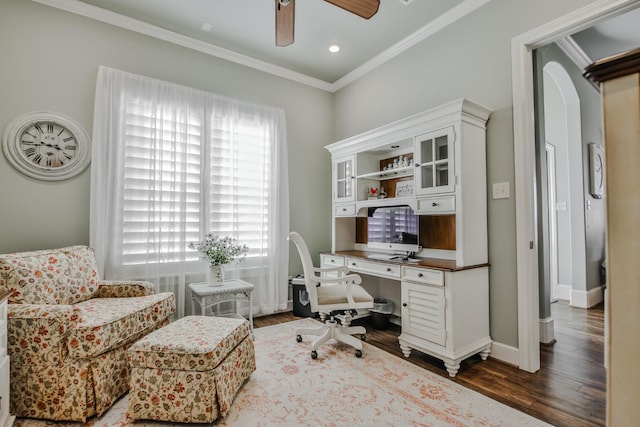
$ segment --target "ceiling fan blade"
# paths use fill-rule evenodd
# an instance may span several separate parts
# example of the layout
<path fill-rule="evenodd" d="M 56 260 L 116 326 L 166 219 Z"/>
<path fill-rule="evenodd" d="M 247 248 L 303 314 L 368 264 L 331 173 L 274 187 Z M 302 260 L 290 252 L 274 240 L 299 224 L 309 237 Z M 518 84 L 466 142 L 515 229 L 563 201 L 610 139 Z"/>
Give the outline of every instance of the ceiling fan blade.
<path fill-rule="evenodd" d="M 275 0 L 276 33 L 276 46 L 288 46 L 294 42 L 294 30 L 295 4 L 295 0 L 289 0 L 288 5 L 282 5 L 287 1 Z"/>
<path fill-rule="evenodd" d="M 365 19 L 369 19 L 377 13 L 380 4 L 380 0 L 324 0 L 330 3 L 341 8 L 357 15 Z"/>

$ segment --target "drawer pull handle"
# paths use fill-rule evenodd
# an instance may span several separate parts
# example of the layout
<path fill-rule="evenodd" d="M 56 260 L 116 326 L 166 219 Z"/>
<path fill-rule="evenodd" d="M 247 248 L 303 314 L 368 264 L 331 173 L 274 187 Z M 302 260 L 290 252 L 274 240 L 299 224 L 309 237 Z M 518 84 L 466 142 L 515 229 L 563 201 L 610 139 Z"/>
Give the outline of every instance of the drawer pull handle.
<path fill-rule="evenodd" d="M 393 271 L 392 270 L 389 266 L 386 271 L 389 272 Z"/>
<path fill-rule="evenodd" d="M 440 205 L 436 202 L 432 202 L 432 206 L 434 207 Z"/>
<path fill-rule="evenodd" d="M 356 266 L 356 263 L 354 262 L 351 263 L 352 266 Z"/>
<path fill-rule="evenodd" d="M 347 208 L 342 208 L 342 211 L 345 212 L 347 211 Z"/>
<path fill-rule="evenodd" d="M 419 273 L 418 276 L 420 278 L 422 278 L 424 276 L 423 273 Z"/>
<path fill-rule="evenodd" d="M 335 260 L 333 259 L 330 260 L 331 263 L 335 263 Z"/>
<path fill-rule="evenodd" d="M 407 303 L 403 303 L 402 305 L 403 307 L 407 307 Z"/>

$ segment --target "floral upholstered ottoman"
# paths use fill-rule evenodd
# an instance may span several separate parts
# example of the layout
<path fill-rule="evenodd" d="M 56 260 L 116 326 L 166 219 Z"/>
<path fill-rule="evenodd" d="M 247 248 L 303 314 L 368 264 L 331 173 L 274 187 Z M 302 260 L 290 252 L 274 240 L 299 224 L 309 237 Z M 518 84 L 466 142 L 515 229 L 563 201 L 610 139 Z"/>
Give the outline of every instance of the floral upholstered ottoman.
<path fill-rule="evenodd" d="M 197 316 L 189 316 L 178 320 L 146 336 L 128 349 L 127 357 L 131 370 L 129 387 L 128 416 L 131 420 L 142 419 L 188 423 L 211 423 L 219 417 L 226 415 L 239 389 L 256 368 L 253 340 L 249 331 L 249 323 L 243 319 Z"/>

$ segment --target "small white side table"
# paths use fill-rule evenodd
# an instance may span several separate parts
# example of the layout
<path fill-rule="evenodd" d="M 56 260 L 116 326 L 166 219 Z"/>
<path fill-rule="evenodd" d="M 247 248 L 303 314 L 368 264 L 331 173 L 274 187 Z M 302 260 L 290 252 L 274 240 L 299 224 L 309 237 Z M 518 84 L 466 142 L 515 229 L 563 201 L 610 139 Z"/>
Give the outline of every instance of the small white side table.
<path fill-rule="evenodd" d="M 245 281 L 237 279 L 223 281 L 221 286 L 209 286 L 206 282 L 190 283 L 189 285 L 192 295 L 192 313 L 196 314 L 196 302 L 199 304 L 201 315 L 205 315 L 207 308 L 211 308 L 215 305 L 218 306 L 221 302 L 234 301 L 235 314 L 239 317 L 243 317 L 238 314 L 238 301 L 249 301 L 249 319 L 251 334 L 253 334 L 252 297 L 252 293 L 254 285 Z"/>

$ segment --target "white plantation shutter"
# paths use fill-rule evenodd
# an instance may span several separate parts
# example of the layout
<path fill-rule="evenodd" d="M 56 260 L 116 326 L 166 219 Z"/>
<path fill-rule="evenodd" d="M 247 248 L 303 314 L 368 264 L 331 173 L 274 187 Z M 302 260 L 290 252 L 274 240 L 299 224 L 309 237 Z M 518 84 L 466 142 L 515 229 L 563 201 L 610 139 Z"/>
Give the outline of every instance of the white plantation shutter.
<path fill-rule="evenodd" d="M 256 284 L 254 313 L 269 313 L 286 307 L 288 262 L 288 185 L 284 115 L 281 110 L 244 103 L 197 90 L 101 67 L 98 78 L 94 124 L 91 196 L 91 244 L 96 251 L 99 269 L 106 279 L 139 279 L 152 281 L 161 290 L 176 292 L 179 317 L 185 313 L 185 288 L 187 283 L 203 280 L 206 265 L 188 245 L 199 240 L 208 232 L 231 237 L 250 248 L 246 260 L 228 269 L 227 276 L 245 279 Z"/>
<path fill-rule="evenodd" d="M 240 123 L 230 123 L 222 118 L 214 117 L 212 121 L 211 138 L 211 174 L 210 229 L 222 235 L 231 235 L 249 246 L 250 250 L 247 257 L 258 256 L 265 256 L 268 245 L 268 211 L 269 203 L 270 145 L 264 143 L 266 136 L 261 123 L 248 120 Z M 237 145 L 231 142 L 238 141 Z"/>
<path fill-rule="evenodd" d="M 124 265 L 171 262 L 197 259 L 197 254 L 183 258 L 184 246 L 200 238 L 201 172 L 201 155 L 202 119 L 201 115 L 187 113 L 178 109 L 157 108 L 129 101 L 126 105 L 126 129 L 124 159 L 124 187 L 122 251 Z"/>

